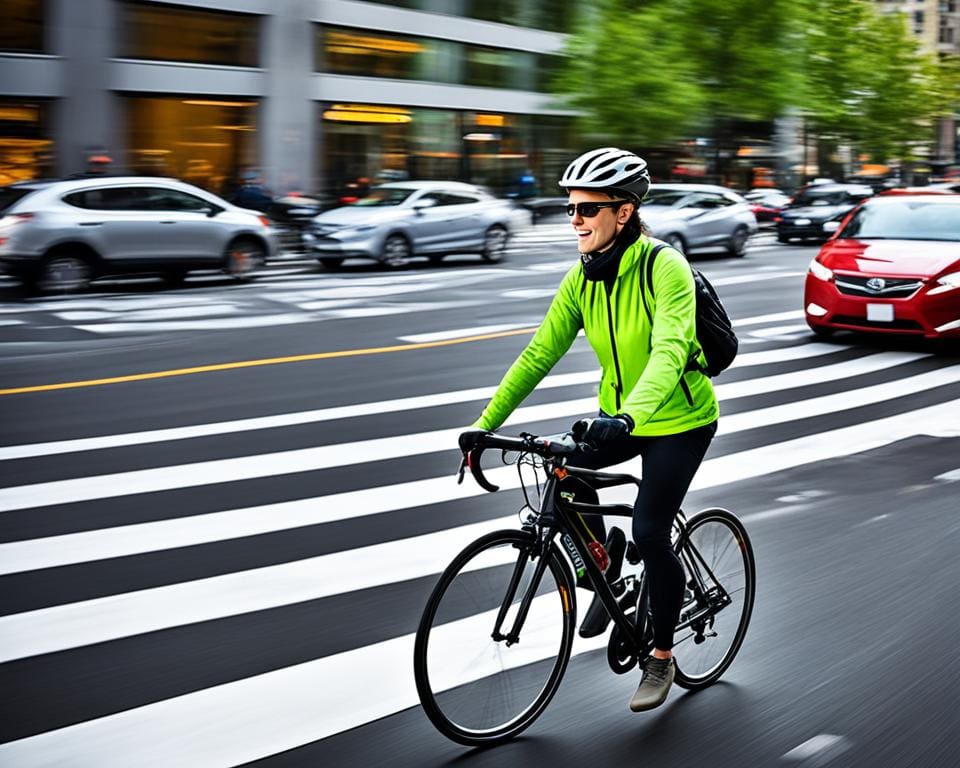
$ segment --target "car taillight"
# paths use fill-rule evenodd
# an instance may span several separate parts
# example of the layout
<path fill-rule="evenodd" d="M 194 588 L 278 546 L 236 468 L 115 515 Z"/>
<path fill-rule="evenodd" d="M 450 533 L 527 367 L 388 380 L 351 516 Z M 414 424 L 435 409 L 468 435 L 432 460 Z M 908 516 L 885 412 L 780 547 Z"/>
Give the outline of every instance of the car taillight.
<path fill-rule="evenodd" d="M 775 216 L 773 219 L 774 223 L 778 223 L 783 221 L 783 218 L 780 216 Z"/>
<path fill-rule="evenodd" d="M 35 214 L 33 213 L 15 213 L 13 214 L 9 214 L 0 218 L 0 225 L 11 225 L 24 222 L 34 218 Z"/>
<path fill-rule="evenodd" d="M 261 215 L 257 217 L 264 228 L 270 228 L 270 220 L 265 216 Z"/>

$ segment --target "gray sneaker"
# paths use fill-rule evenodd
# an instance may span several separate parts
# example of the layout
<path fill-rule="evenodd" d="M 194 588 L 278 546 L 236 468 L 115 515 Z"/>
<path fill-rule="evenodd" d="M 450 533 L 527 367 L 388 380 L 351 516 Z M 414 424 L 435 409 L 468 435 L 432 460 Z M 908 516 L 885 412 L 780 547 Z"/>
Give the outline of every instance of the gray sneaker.
<path fill-rule="evenodd" d="M 666 699 L 675 675 L 675 666 L 672 658 L 668 659 L 660 659 L 651 656 L 646 664 L 645 670 L 639 687 L 630 702 L 630 709 L 635 712 L 646 711 L 660 706 Z"/>

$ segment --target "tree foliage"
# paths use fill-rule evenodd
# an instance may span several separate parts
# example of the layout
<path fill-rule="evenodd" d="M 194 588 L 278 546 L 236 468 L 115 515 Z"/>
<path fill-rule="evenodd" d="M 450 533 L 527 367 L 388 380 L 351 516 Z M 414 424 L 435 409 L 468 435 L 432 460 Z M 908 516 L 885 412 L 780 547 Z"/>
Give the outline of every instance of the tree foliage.
<path fill-rule="evenodd" d="M 629 146 L 651 147 L 698 135 L 717 135 L 725 121 L 766 120 L 789 114 L 803 115 L 813 133 L 835 143 L 849 143 L 879 159 L 895 156 L 909 159 L 916 144 L 930 139 L 930 119 L 960 107 L 960 66 L 955 59 L 943 64 L 919 51 L 901 13 L 881 13 L 872 0 L 709 0 L 602 0 L 592 5 L 568 40 L 565 64 L 557 81 L 557 92 L 581 114 L 581 132 L 593 140 L 605 139 Z"/>

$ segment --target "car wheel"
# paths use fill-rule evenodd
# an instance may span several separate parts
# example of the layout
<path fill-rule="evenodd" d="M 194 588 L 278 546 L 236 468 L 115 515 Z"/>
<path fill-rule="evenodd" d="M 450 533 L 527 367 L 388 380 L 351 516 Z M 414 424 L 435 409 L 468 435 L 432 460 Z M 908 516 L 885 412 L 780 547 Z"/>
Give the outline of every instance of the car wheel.
<path fill-rule="evenodd" d="M 499 225 L 493 225 L 485 233 L 482 255 L 483 259 L 488 262 L 495 263 L 502 261 L 505 255 L 509 237 L 508 231 L 503 227 Z"/>
<path fill-rule="evenodd" d="M 684 254 L 686 246 L 684 239 L 679 233 L 670 233 L 664 237 L 664 241 L 671 247 Z"/>
<path fill-rule="evenodd" d="M 749 236 L 749 232 L 747 228 L 743 226 L 738 226 L 733 233 L 727 246 L 728 252 L 734 256 L 741 257 L 745 256 L 746 246 Z"/>
<path fill-rule="evenodd" d="M 821 326 L 809 326 L 816 337 L 825 338 L 832 336 L 834 333 L 835 329 Z"/>
<path fill-rule="evenodd" d="M 94 268 L 92 259 L 86 254 L 69 248 L 52 251 L 43 261 L 36 283 L 37 288 L 44 292 L 53 293 L 61 293 L 86 290 L 94 276 Z"/>
<path fill-rule="evenodd" d="M 234 240 L 228 247 L 227 250 L 225 271 L 232 277 L 238 280 L 245 281 L 250 279 L 255 271 L 262 268 L 266 262 L 266 251 L 260 243 L 248 238 Z"/>
<path fill-rule="evenodd" d="M 388 237 L 384 243 L 381 260 L 386 266 L 395 269 L 406 266 L 410 263 L 411 251 L 410 244 L 404 236 L 399 234 L 393 234 Z"/>
<path fill-rule="evenodd" d="M 340 257 L 326 257 L 318 259 L 320 263 L 325 269 L 334 270 L 339 269 L 342 265 L 344 259 Z"/>
<path fill-rule="evenodd" d="M 790 238 L 786 235 L 778 232 L 777 237 L 777 242 L 786 244 L 790 242 Z"/>

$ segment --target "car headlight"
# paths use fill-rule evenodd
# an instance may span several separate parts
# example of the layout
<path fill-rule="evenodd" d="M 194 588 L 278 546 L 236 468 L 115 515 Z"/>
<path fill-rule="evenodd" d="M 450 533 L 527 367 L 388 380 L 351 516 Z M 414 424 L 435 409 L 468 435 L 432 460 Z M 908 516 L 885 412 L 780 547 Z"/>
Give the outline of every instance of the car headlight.
<path fill-rule="evenodd" d="M 930 295 L 946 292 L 960 287 L 960 272 L 948 274 L 937 279 L 938 286 L 929 291 Z"/>
<path fill-rule="evenodd" d="M 833 279 L 833 272 L 831 270 L 815 259 L 813 259 L 809 266 L 809 272 L 815 277 L 824 281 L 829 281 Z"/>
<path fill-rule="evenodd" d="M 352 227 L 344 229 L 336 234 L 346 237 L 351 237 L 358 234 L 370 231 L 376 228 L 375 225 L 361 225 L 363 226 Z"/>

